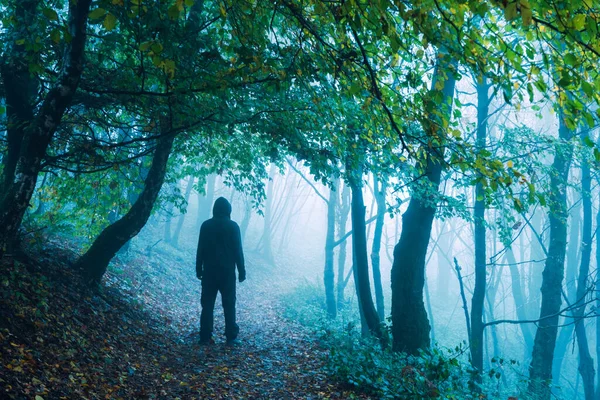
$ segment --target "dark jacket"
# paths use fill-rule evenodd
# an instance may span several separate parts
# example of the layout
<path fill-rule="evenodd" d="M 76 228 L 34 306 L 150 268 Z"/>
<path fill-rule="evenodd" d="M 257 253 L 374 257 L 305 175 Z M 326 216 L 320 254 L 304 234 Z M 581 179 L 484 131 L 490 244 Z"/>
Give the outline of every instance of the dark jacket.
<path fill-rule="evenodd" d="M 221 197 L 215 201 L 213 209 L 213 217 L 202 224 L 200 232 L 196 263 L 196 271 L 199 278 L 211 280 L 212 279 L 235 279 L 235 267 L 237 266 L 240 279 L 245 278 L 246 273 L 240 231 L 238 224 L 230 219 L 231 211 L 231 205 L 225 198 Z"/>

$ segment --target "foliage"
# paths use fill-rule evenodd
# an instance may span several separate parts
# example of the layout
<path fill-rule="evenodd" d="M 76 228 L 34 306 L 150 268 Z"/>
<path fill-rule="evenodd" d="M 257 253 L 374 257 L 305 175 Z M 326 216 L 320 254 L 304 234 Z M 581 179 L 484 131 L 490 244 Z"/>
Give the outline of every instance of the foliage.
<path fill-rule="evenodd" d="M 483 396 L 493 396 L 493 398 L 509 398 L 521 389 L 522 382 L 516 382 L 517 387 L 506 387 L 500 382 L 507 378 L 503 376 L 516 362 L 497 359 L 493 360 L 494 365 L 483 378 L 483 383 L 478 383 L 477 377 L 467 360 L 468 349 L 463 342 L 454 348 L 434 347 L 415 356 L 394 352 L 381 346 L 381 342 L 375 339 L 361 336 L 359 316 L 354 306 L 347 309 L 335 320 L 328 319 L 323 299 L 323 289 L 313 284 L 306 282 L 282 298 L 287 310 L 285 316 L 313 329 L 320 339 L 321 345 L 328 351 L 326 368 L 332 378 L 361 392 L 383 399 L 405 398 L 410 399 L 438 398 L 459 399 L 479 399 Z"/>

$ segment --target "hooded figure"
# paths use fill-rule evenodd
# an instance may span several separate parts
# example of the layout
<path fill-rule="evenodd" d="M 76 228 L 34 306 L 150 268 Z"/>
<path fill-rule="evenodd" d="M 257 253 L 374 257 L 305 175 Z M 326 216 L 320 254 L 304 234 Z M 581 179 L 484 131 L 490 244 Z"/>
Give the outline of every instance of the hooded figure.
<path fill-rule="evenodd" d="M 213 321 L 213 315 L 217 292 L 221 293 L 222 302 L 225 320 L 225 333 L 228 343 L 232 343 L 236 340 L 239 330 L 236 320 L 235 304 L 236 300 L 236 279 L 235 270 L 237 265 L 239 282 L 243 282 L 246 277 L 240 230 L 238 224 L 230 219 L 231 211 L 231 205 L 224 197 L 220 197 L 214 202 L 213 213 L 213 218 L 205 221 L 201 227 L 196 262 L 196 275 L 202 282 L 201 304 L 202 308 L 201 316 L 200 339 L 201 343 L 212 343 Z"/>

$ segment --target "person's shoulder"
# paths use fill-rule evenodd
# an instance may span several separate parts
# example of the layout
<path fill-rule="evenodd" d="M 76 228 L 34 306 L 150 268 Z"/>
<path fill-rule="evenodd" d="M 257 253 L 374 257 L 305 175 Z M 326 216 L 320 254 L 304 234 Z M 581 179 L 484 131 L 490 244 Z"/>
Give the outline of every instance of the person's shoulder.
<path fill-rule="evenodd" d="M 213 224 L 213 219 L 211 218 L 212 219 L 208 219 L 203 222 L 201 226 L 201 229 L 209 226 Z"/>
<path fill-rule="evenodd" d="M 239 229 L 239 227 L 238 223 L 232 220 L 229 220 L 230 224 L 230 226 L 232 226 L 234 228 Z"/>

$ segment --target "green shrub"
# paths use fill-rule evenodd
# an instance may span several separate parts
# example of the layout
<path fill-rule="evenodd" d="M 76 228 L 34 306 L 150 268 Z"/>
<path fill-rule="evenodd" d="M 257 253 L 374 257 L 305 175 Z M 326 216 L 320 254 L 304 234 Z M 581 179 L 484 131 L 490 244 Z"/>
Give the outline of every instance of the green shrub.
<path fill-rule="evenodd" d="M 284 298 L 287 317 L 313 329 L 328 352 L 326 368 L 331 377 L 343 384 L 353 387 L 356 391 L 365 393 L 381 399 L 425 399 L 436 398 L 457 399 L 508 398 L 515 393 L 522 382 L 512 382 L 501 387 L 502 371 L 501 365 L 495 366 L 492 373 L 481 377 L 477 376 L 468 362 L 468 347 L 463 343 L 452 349 L 434 347 L 416 356 L 410 356 L 383 348 L 380 341 L 375 338 L 363 337 L 360 331 L 360 319 L 355 306 L 340 313 L 335 320 L 328 319 L 325 308 L 323 287 L 305 283 Z M 386 334 L 391 335 L 388 328 Z"/>

